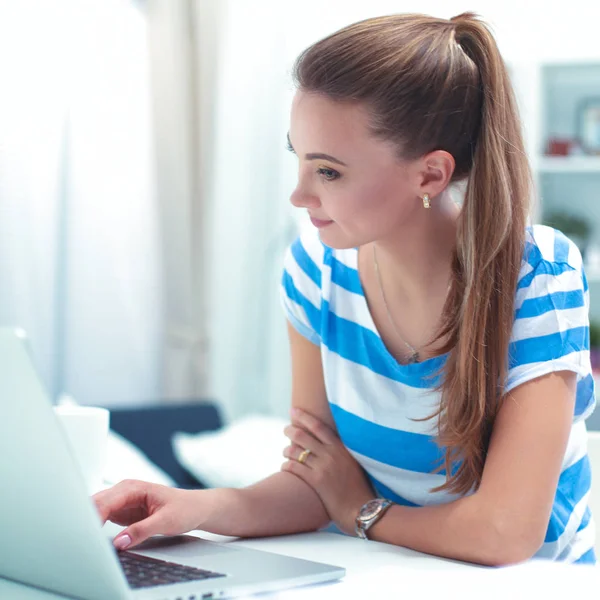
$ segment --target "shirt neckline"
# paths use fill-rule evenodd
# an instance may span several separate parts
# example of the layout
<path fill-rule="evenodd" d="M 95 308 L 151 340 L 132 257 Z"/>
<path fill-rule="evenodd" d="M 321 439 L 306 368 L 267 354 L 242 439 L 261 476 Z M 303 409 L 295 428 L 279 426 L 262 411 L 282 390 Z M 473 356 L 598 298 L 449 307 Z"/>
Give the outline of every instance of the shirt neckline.
<path fill-rule="evenodd" d="M 415 363 L 400 363 L 391 353 L 385 344 L 375 323 L 368 304 L 358 265 L 358 255 L 359 247 L 354 247 L 352 255 L 352 265 L 355 271 L 362 301 L 364 303 L 365 313 L 368 320 L 368 328 L 375 334 L 382 354 L 390 367 L 397 371 L 406 375 L 415 376 L 430 376 L 442 367 L 448 357 L 448 353 L 433 357 L 426 358 L 425 360 Z"/>

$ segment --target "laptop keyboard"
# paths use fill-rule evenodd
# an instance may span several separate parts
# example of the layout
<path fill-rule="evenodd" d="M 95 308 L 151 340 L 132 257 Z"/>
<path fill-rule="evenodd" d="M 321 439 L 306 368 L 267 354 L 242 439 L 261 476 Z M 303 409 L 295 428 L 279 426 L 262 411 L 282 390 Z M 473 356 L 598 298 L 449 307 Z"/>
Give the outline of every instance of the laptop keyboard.
<path fill-rule="evenodd" d="M 221 577 L 226 575 L 152 558 L 129 552 L 118 552 L 117 554 L 129 585 L 134 589 L 202 580 Z"/>

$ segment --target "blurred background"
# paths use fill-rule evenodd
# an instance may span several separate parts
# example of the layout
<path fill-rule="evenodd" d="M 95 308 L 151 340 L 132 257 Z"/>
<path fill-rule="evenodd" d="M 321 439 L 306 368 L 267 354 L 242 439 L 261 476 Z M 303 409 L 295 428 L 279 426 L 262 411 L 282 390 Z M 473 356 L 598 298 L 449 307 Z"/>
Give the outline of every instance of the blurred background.
<path fill-rule="evenodd" d="M 278 289 L 283 252 L 303 223 L 287 201 L 296 177 L 296 161 L 285 149 L 292 89 L 290 70 L 295 56 L 310 43 L 356 20 L 396 12 L 423 12 L 446 18 L 473 9 L 490 22 L 514 80 L 539 197 L 532 219 L 556 225 L 580 245 L 591 289 L 592 346 L 600 346 L 600 201 L 600 3 L 547 1 L 427 0 L 342 0 L 286 2 L 274 0 L 0 0 L 0 326 L 18 326 L 28 331 L 35 363 L 54 402 L 65 393 L 82 403 L 111 407 L 163 405 L 213 399 L 227 423 L 251 414 L 288 416 L 290 383 L 287 338 Z"/>

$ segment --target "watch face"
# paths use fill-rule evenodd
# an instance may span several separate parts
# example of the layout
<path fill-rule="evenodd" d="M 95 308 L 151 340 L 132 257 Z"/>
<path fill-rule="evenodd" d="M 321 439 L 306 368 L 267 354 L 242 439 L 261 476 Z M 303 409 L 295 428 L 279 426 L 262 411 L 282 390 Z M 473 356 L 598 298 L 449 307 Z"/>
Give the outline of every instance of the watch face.
<path fill-rule="evenodd" d="M 362 507 L 359 514 L 359 518 L 362 520 L 368 520 L 376 515 L 380 510 L 382 501 L 379 499 L 375 499 L 370 501 Z"/>

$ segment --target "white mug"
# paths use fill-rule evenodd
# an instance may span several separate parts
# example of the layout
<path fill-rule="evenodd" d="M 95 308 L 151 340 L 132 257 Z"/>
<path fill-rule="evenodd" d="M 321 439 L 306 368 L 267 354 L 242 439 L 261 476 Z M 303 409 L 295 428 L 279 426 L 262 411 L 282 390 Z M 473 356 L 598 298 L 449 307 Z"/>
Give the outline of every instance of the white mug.
<path fill-rule="evenodd" d="M 109 413 L 108 409 L 97 407 L 60 405 L 54 407 L 54 411 L 65 434 L 75 460 L 85 481 L 89 493 L 93 494 L 103 489 L 103 474 L 107 447 L 109 424 Z"/>

